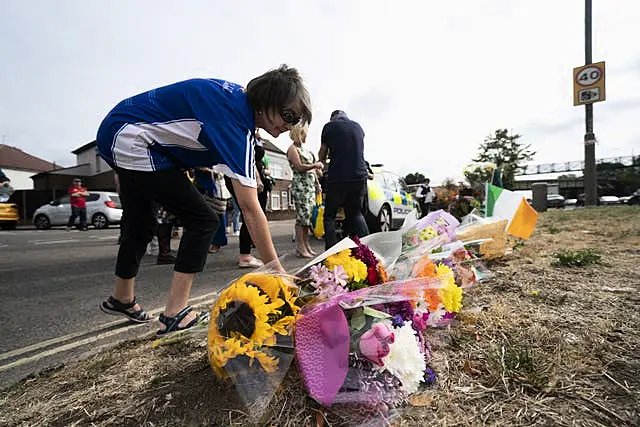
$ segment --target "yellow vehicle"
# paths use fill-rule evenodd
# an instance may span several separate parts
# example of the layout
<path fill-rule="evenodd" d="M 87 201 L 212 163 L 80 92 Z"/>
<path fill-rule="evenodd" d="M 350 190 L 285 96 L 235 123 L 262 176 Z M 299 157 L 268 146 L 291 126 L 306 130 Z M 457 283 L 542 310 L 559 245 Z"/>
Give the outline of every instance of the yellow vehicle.
<path fill-rule="evenodd" d="M 15 229 L 20 219 L 17 206 L 15 203 L 3 202 L 5 203 L 0 203 L 0 227 L 3 229 Z"/>
<path fill-rule="evenodd" d="M 13 193 L 13 188 L 9 184 L 8 179 L 7 182 L 3 182 L 0 188 L 0 227 L 3 229 L 15 229 L 20 218 L 19 217 L 17 205 L 15 203 L 9 202 L 10 197 Z"/>

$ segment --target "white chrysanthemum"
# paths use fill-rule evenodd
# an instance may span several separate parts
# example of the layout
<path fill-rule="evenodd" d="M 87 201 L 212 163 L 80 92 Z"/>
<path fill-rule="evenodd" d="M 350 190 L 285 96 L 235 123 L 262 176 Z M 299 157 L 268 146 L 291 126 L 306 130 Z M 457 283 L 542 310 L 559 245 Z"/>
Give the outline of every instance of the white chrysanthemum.
<path fill-rule="evenodd" d="M 440 303 L 437 310 L 433 312 L 430 313 L 427 321 L 427 325 L 430 326 L 438 326 L 442 320 L 444 316 L 447 313 L 442 303 Z"/>
<path fill-rule="evenodd" d="M 424 355 L 420 350 L 419 343 L 415 332 L 411 326 L 411 322 L 407 321 L 401 328 L 393 328 L 389 323 L 389 326 L 395 334 L 395 340 L 390 346 L 390 353 L 382 359 L 385 369 L 402 381 L 404 391 L 408 393 L 416 392 L 420 383 L 423 379 L 426 368 L 426 363 Z"/>

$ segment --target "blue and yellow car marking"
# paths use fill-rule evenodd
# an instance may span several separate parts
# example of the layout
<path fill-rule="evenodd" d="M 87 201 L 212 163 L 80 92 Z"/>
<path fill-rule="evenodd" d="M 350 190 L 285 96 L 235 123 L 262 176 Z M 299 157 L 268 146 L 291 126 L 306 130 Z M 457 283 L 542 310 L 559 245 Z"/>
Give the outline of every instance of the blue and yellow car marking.
<path fill-rule="evenodd" d="M 369 201 L 388 202 L 391 206 L 393 212 L 406 214 L 412 209 L 416 207 L 416 203 L 411 194 L 404 191 L 399 192 L 383 189 L 379 183 L 375 181 L 368 181 L 368 191 Z M 407 206 L 406 210 L 398 206 Z"/>

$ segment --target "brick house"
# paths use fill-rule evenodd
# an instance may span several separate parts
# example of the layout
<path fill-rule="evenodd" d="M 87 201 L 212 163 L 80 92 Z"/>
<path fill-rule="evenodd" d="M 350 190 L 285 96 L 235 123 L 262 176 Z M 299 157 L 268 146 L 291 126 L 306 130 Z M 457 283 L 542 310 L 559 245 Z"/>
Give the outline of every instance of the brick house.
<path fill-rule="evenodd" d="M 269 140 L 263 139 L 263 146 L 266 152 L 268 159 L 269 168 L 275 180 L 275 185 L 271 193 L 267 203 L 268 213 L 267 215 L 269 219 L 291 219 L 295 217 L 295 210 L 291 196 L 291 187 L 293 172 L 290 166 L 285 152 L 280 149 Z"/>

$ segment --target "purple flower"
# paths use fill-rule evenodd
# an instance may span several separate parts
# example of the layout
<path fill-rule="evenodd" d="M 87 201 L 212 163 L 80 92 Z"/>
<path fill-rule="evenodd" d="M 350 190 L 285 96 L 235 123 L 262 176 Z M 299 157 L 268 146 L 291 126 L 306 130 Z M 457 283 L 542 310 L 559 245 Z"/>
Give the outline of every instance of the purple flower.
<path fill-rule="evenodd" d="M 352 249 L 352 256 L 361 261 L 369 267 L 377 267 L 378 261 L 374 254 L 369 247 L 361 243 L 358 237 L 354 235 L 353 240 L 357 245 L 357 247 Z"/>
<path fill-rule="evenodd" d="M 427 325 L 427 320 L 429 315 L 428 311 L 423 313 L 414 313 L 413 318 L 412 326 L 413 328 L 416 332 L 420 333 L 425 330 Z"/>
<path fill-rule="evenodd" d="M 447 258 L 448 259 L 443 259 L 437 262 L 438 265 L 443 264 L 452 269 L 452 271 L 454 267 L 454 263 L 451 260 Z"/>
<path fill-rule="evenodd" d="M 392 326 L 395 327 L 402 327 L 404 324 L 404 320 L 400 314 L 396 314 L 392 319 Z"/>
<path fill-rule="evenodd" d="M 429 367 L 427 367 L 425 371 L 424 380 L 426 384 L 430 385 L 434 384 L 437 380 L 437 377 L 434 371 Z"/>
<path fill-rule="evenodd" d="M 332 275 L 331 278 L 333 282 L 337 285 L 345 287 L 347 284 L 348 276 L 345 271 L 342 265 L 336 265 L 333 270 L 330 274 Z"/>
<path fill-rule="evenodd" d="M 323 264 L 319 264 L 311 267 L 311 277 L 314 282 L 316 287 L 324 283 L 330 279 L 330 274 L 327 268 Z"/>
<path fill-rule="evenodd" d="M 447 312 L 442 318 L 443 321 L 453 319 L 456 315 L 456 313 L 451 313 Z"/>
<path fill-rule="evenodd" d="M 336 296 L 344 294 L 347 292 L 346 286 L 348 277 L 345 272 L 342 266 L 335 266 L 333 270 L 329 271 L 324 265 L 320 264 L 311 267 L 311 277 L 314 282 L 315 288 L 319 290 L 318 296 L 323 299 L 330 299 Z"/>
<path fill-rule="evenodd" d="M 400 315 L 404 321 L 409 321 L 413 320 L 413 315 L 414 313 L 412 303 L 404 299 L 404 301 L 400 301 L 386 304 L 383 310 L 392 316 Z"/>

